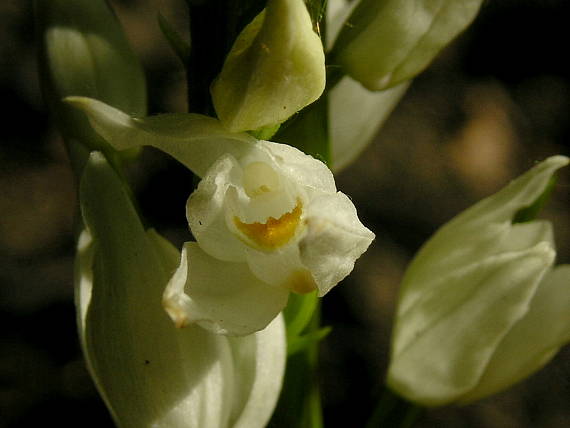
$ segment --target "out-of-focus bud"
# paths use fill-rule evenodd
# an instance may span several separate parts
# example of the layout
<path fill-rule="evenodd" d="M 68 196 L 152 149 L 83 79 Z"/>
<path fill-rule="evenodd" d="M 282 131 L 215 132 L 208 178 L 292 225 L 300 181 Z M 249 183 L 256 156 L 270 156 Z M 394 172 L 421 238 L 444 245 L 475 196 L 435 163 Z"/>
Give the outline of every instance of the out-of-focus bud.
<path fill-rule="evenodd" d="M 405 83 L 381 92 L 370 92 L 357 82 L 346 75 L 329 93 L 329 103 L 328 107 L 329 117 L 329 128 L 332 170 L 336 172 L 344 168 L 354 161 L 370 142 L 403 96 L 410 84 Z"/>
<path fill-rule="evenodd" d="M 358 156 L 371 141 L 407 90 L 409 84 L 406 82 L 384 91 L 371 92 L 349 76 L 344 76 L 328 93 L 329 134 L 330 144 L 330 165 L 332 170 L 336 172 L 342 170 L 358 157 Z M 332 47 L 332 42 L 336 38 L 344 23 L 357 3 L 346 0 L 328 0 L 327 5 L 327 19 L 326 23 L 327 47 Z"/>
<path fill-rule="evenodd" d="M 40 58 L 39 63 L 40 77 L 45 100 L 56 120 L 71 153 L 72 161 L 81 163 L 85 161 L 89 150 L 111 150 L 104 140 L 94 132 L 83 114 L 61 101 L 66 96 L 78 95 L 94 97 L 138 116 L 144 115 L 146 111 L 146 89 L 143 71 L 139 62 L 129 45 L 117 19 L 105 0 L 36 0 L 35 5 Z M 81 162 L 74 154 L 87 146 Z"/>
<path fill-rule="evenodd" d="M 570 338 L 570 264 L 552 268 L 555 252 L 551 226 L 548 222 L 535 220 L 522 223 L 512 223 L 520 209 L 531 206 L 542 195 L 555 171 L 568 164 L 568 157 L 554 156 L 539 164 L 493 196 L 489 197 L 462 213 L 440 229 L 418 253 L 405 275 L 399 299 L 387 383 L 393 390 L 409 400 L 427 406 L 438 406 L 453 403 L 465 404 L 507 388 L 544 366 Z"/>
<path fill-rule="evenodd" d="M 270 418 L 279 394 L 285 365 L 285 337 L 283 320 L 279 316 L 263 331 L 243 338 L 232 338 L 212 334 L 197 326 L 178 329 L 171 322 L 161 304 L 163 290 L 180 259 L 179 251 L 153 230 L 145 230 L 120 179 L 101 154 L 94 151 L 85 166 L 80 186 L 81 209 L 86 228 L 79 241 L 76 282 L 76 298 L 80 339 L 90 372 L 117 425 L 123 428 L 146 428 L 157 427 L 180 428 L 263 428 Z"/>
<path fill-rule="evenodd" d="M 303 0 L 269 0 L 266 9 L 247 26 L 238 37 L 224 64 L 222 71 L 212 85 L 211 91 L 216 113 L 225 127 L 233 132 L 258 129 L 279 124 L 304 107 L 316 100 L 324 90 L 325 82 L 325 68 L 323 47 L 319 36 L 314 32 L 310 17 Z"/>
<path fill-rule="evenodd" d="M 439 51 L 469 25 L 479 10 L 482 0 L 361 0 L 341 30 L 333 49 L 333 62 L 341 65 L 345 72 L 370 90 L 382 90 L 396 85 L 413 77 L 426 68 Z"/>

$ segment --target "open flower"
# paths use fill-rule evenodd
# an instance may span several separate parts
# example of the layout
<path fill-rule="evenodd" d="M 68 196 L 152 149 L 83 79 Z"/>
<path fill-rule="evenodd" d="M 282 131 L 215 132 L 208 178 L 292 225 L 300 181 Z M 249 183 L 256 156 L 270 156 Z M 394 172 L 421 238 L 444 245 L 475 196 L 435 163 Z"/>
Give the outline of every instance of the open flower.
<path fill-rule="evenodd" d="M 245 134 L 229 134 L 216 120 L 204 116 L 177 114 L 135 119 L 101 102 L 82 98 L 69 99 L 87 113 L 95 129 L 116 149 L 125 149 L 145 144 L 155 146 L 172 155 L 204 178 L 187 202 L 187 218 L 197 243 L 185 243 L 180 265 L 165 291 L 164 302 L 166 310 L 179 327 L 193 322 L 219 333 L 243 335 L 262 329 L 285 307 L 289 292 L 306 293 L 316 290 L 321 297 L 352 271 L 356 259 L 367 249 L 375 235 L 360 223 L 354 206 L 347 196 L 337 191 L 332 174 L 323 163 L 289 146 L 255 139 Z"/>
<path fill-rule="evenodd" d="M 543 194 L 553 173 L 568 163 L 568 157 L 554 156 L 539 164 L 496 194 L 481 201 L 446 224 L 421 249 L 406 272 L 400 293 L 387 382 L 392 389 L 408 399 L 426 406 L 437 406 L 452 403 L 467 403 L 500 391 L 531 374 L 547 363 L 570 338 L 570 264 L 552 268 L 555 254 L 552 230 L 550 222 L 535 220 L 514 224 L 515 215 L 531 205 Z"/>
<path fill-rule="evenodd" d="M 81 180 L 80 191 L 81 210 L 86 229 L 79 239 L 76 275 L 76 299 L 80 339 L 89 370 L 117 425 L 124 428 L 263 428 L 270 418 L 278 398 L 285 366 L 285 333 L 283 319 L 279 316 L 263 331 L 245 337 L 233 338 L 213 334 L 197 326 L 177 330 L 161 307 L 163 289 L 179 260 L 178 250 L 152 230 L 145 230 L 120 179 L 101 154 L 94 152 L 90 157 Z"/>

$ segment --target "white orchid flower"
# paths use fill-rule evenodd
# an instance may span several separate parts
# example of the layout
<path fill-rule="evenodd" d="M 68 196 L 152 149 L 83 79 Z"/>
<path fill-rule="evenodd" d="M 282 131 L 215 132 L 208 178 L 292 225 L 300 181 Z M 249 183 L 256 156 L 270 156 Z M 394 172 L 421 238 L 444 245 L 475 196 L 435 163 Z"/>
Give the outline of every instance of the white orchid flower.
<path fill-rule="evenodd" d="M 283 320 L 279 316 L 263 331 L 246 337 L 232 338 L 213 334 L 197 326 L 181 329 L 176 328 L 162 309 L 161 300 L 164 287 L 179 260 L 179 253 L 171 244 L 152 230 L 145 231 L 121 181 L 102 155 L 96 152 L 91 155 L 83 174 L 80 187 L 81 208 L 86 228 L 79 240 L 76 270 L 76 298 L 80 339 L 90 372 L 117 425 L 124 428 L 262 428 L 268 423 L 279 396 L 285 366 L 286 346 Z"/>
<path fill-rule="evenodd" d="M 440 229 L 419 252 L 405 274 L 399 299 L 387 382 L 392 389 L 408 399 L 426 406 L 437 406 L 453 403 L 468 403 L 505 389 L 539 369 L 555 355 L 559 348 L 570 341 L 570 264 L 552 268 L 555 252 L 550 222 L 535 220 L 513 224 L 514 217 L 520 210 L 533 204 L 545 190 L 554 171 L 568 164 L 568 157 L 554 156 L 539 164 L 496 194 L 485 199 L 456 217 Z"/>
<path fill-rule="evenodd" d="M 195 323 L 218 333 L 244 335 L 263 329 L 284 307 L 290 292 L 307 293 L 316 290 L 321 297 L 350 273 L 356 260 L 368 247 L 375 235 L 360 223 L 354 206 L 347 196 L 337 191 L 332 174 L 323 163 L 289 146 L 265 141 L 258 141 L 246 134 L 230 134 L 214 119 L 199 115 L 175 114 L 136 119 L 99 101 L 74 97 L 68 101 L 86 112 L 94 128 L 114 147 L 121 150 L 141 145 L 152 145 L 170 154 L 203 178 L 187 204 L 187 218 L 197 243 L 185 243 L 180 265 L 165 291 L 164 298 L 165 308 L 178 326 Z"/>

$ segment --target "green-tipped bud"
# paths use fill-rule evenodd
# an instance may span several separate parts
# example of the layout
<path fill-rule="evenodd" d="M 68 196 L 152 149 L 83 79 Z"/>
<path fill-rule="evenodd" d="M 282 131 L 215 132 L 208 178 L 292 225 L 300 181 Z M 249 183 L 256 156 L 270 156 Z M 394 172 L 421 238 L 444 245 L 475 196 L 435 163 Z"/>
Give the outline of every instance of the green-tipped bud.
<path fill-rule="evenodd" d="M 556 170 L 568 164 L 568 157 L 554 156 L 537 165 L 499 192 L 481 201 L 446 224 L 421 249 L 406 272 L 400 292 L 387 382 L 392 389 L 409 400 L 427 406 L 439 406 L 453 403 L 466 404 L 505 389 L 541 368 L 570 340 L 570 264 L 552 268 L 555 256 L 552 228 L 549 222 L 534 220 L 523 223 L 512 223 L 520 209 L 533 205 L 542 195 Z"/>
<path fill-rule="evenodd" d="M 138 60 L 130 47 L 115 15 L 104 0 L 37 0 L 35 4 L 39 40 L 40 60 L 40 77 L 46 102 L 54 115 L 72 154 L 82 147 L 89 149 L 111 150 L 104 140 L 94 132 L 83 114 L 61 101 L 66 96 L 87 96 L 95 98 L 128 112 L 135 116 L 144 115 L 146 111 L 146 89 L 144 75 Z"/>
<path fill-rule="evenodd" d="M 333 49 L 334 61 L 341 65 L 345 72 L 371 90 L 382 90 L 412 78 L 426 68 L 435 56 L 453 39 L 470 24 L 479 10 L 482 0 L 361 0 L 343 27 Z"/>
<path fill-rule="evenodd" d="M 238 37 L 224 64 L 222 71 L 212 85 L 211 92 L 216 112 L 224 126 L 233 131 L 255 130 L 279 124 L 307 105 L 315 101 L 323 92 L 325 84 L 325 71 L 323 47 L 319 36 L 313 31 L 312 22 L 303 0 L 269 0 L 266 9 L 247 26 Z"/>

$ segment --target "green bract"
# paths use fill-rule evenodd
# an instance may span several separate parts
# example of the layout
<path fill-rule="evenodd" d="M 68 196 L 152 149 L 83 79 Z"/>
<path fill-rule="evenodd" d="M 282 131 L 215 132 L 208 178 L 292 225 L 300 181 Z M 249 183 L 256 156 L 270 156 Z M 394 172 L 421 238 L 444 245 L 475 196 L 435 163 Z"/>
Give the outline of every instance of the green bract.
<path fill-rule="evenodd" d="M 320 38 L 313 30 L 311 19 L 303 0 L 269 0 L 266 9 L 249 24 L 238 37 L 224 64 L 222 71 L 211 87 L 211 91 L 216 113 L 225 127 L 232 131 L 248 131 L 279 124 L 304 107 L 317 99 L 324 90 L 325 77 L 324 53 Z"/>
<path fill-rule="evenodd" d="M 144 75 L 138 60 L 129 46 L 118 21 L 105 0 L 36 0 L 36 16 L 40 38 L 40 74 L 45 98 L 71 151 L 107 148 L 104 140 L 92 130 L 83 114 L 61 102 L 64 97 L 73 95 L 94 97 L 137 116 L 146 114 L 146 89 Z M 73 155 L 71 161 L 78 162 L 77 156 Z M 88 151 L 81 156 L 86 159 Z"/>
<path fill-rule="evenodd" d="M 118 426 L 129 428 L 189 428 L 264 427 L 271 415 L 280 391 L 285 361 L 285 338 L 283 320 L 279 317 L 262 332 L 242 338 L 231 338 L 212 334 L 197 326 L 176 329 L 161 306 L 163 290 L 179 259 L 179 253 L 171 244 L 152 230 L 145 231 L 119 178 L 100 153 L 93 153 L 89 159 L 80 184 L 81 209 L 86 228 L 79 241 L 76 282 L 76 301 L 81 342 L 90 371 Z"/>
<path fill-rule="evenodd" d="M 568 164 L 568 157 L 554 156 L 539 164 L 499 192 L 473 206 L 442 227 L 421 249 L 405 274 L 399 299 L 387 382 L 392 389 L 408 399 L 426 406 L 437 406 L 452 403 L 467 403 L 502 390 L 542 367 L 570 338 L 570 264 L 552 269 L 555 252 L 550 222 L 536 220 L 513 224 L 513 219 L 518 211 L 533 204 L 546 188 L 553 172 Z"/>
<path fill-rule="evenodd" d="M 412 78 L 424 69 L 439 52 L 448 43 L 470 24 L 480 7 L 482 0 L 361 0 L 341 30 L 333 49 L 333 63 L 338 63 L 345 72 L 371 90 L 382 90 L 393 86 Z"/>

